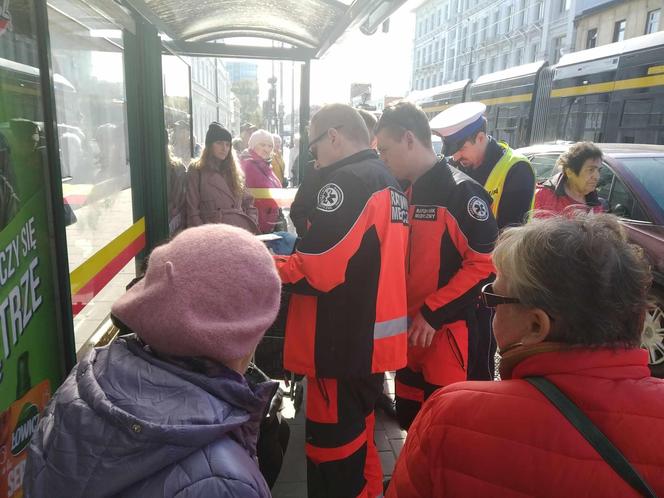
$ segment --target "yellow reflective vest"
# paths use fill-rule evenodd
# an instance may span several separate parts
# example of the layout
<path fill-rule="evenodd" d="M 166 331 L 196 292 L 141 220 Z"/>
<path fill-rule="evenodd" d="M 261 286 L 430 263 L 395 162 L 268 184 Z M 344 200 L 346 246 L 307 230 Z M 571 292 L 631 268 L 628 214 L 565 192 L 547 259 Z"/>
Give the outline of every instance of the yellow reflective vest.
<path fill-rule="evenodd" d="M 506 178 L 512 166 L 519 162 L 525 162 L 533 169 L 527 157 L 514 151 L 507 143 L 498 140 L 498 144 L 505 152 L 493 168 L 486 181 L 484 187 L 491 197 L 492 201 L 491 208 L 495 218 L 497 219 L 499 206 L 504 188 Z M 533 195 L 531 202 L 530 209 L 532 211 L 534 207 L 534 188 Z M 533 170 L 533 177 L 535 175 Z"/>

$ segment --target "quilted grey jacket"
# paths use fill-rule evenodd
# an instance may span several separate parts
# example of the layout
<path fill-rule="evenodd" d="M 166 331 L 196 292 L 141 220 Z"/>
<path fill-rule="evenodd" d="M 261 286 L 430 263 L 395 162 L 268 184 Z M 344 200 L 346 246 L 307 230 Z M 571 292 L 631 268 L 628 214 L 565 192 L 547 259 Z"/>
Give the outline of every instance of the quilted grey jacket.
<path fill-rule="evenodd" d="M 269 497 L 270 493 L 254 459 L 260 421 L 267 403 L 276 388 L 270 381 L 251 388 L 240 374 L 225 368 L 214 377 L 184 369 L 155 357 L 134 338 L 129 337 L 93 351 L 74 368 L 49 405 L 31 442 L 24 483 L 27 498 L 92 497 L 178 497 Z"/>

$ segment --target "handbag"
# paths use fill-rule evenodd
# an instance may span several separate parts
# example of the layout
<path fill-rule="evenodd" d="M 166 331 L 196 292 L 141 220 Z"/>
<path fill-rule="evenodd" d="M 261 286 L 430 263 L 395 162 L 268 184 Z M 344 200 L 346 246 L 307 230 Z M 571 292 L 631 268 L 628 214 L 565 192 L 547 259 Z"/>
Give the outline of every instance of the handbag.
<path fill-rule="evenodd" d="M 642 496 L 652 498 L 658 497 L 649 485 L 625 457 L 576 404 L 571 401 L 557 386 L 544 377 L 538 376 L 524 378 L 525 380 L 535 387 L 550 401 L 613 469 L 618 475 Z"/>

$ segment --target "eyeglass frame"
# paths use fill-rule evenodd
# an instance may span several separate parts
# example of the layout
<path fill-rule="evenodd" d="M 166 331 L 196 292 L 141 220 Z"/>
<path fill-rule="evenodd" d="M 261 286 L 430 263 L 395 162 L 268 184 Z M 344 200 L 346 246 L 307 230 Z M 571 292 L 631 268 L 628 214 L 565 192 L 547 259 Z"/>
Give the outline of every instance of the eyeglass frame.
<path fill-rule="evenodd" d="M 312 146 L 321 141 L 328 134 L 331 129 L 338 130 L 344 127 L 344 125 L 340 125 L 328 128 L 321 134 L 309 143 L 308 148 L 309 153 L 312 155 L 315 160 L 317 160 L 317 149 L 315 153 L 313 149 L 312 151 Z"/>
<path fill-rule="evenodd" d="M 493 282 L 485 284 L 482 288 L 480 296 L 481 296 L 482 303 L 485 307 L 490 308 L 495 308 L 500 305 L 507 304 L 521 304 L 521 301 L 517 298 L 509 297 L 500 295 L 493 292 Z"/>
<path fill-rule="evenodd" d="M 482 303 L 485 307 L 493 309 L 500 305 L 507 304 L 523 304 L 518 298 L 508 297 L 493 293 L 493 282 L 483 285 L 481 290 L 480 297 Z M 556 319 L 547 311 L 543 310 L 552 322 Z"/>

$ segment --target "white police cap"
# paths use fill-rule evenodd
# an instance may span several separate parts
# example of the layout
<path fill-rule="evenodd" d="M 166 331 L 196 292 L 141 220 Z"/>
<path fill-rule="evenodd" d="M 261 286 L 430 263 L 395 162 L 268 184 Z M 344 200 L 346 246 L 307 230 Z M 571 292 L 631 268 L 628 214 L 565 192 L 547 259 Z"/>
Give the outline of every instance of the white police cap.
<path fill-rule="evenodd" d="M 486 105 L 480 102 L 467 102 L 454 105 L 435 116 L 430 122 L 431 131 L 442 137 L 444 141 L 444 155 L 450 155 L 454 154 L 468 137 L 475 133 L 482 127 L 484 120 L 483 116 L 486 110 Z"/>

